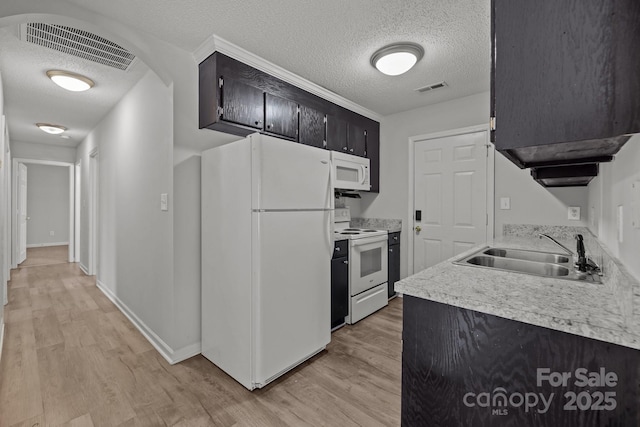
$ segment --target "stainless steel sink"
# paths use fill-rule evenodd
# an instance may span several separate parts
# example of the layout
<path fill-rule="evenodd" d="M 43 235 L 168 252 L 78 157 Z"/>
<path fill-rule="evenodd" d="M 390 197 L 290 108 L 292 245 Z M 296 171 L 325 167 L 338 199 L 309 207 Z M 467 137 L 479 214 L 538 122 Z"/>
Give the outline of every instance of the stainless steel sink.
<path fill-rule="evenodd" d="M 571 262 L 567 256 L 556 254 L 543 252 L 524 250 L 496 248 L 491 248 L 484 251 L 484 254 L 498 257 L 518 259 L 538 262 L 553 263 L 558 263 L 562 264 Z"/>
<path fill-rule="evenodd" d="M 455 261 L 454 264 L 527 274 L 537 276 L 576 280 L 587 280 L 593 282 L 600 282 L 599 276 L 586 274 L 577 272 L 573 264 L 573 259 L 563 254 L 517 249 L 485 247 L 473 253 Z"/>
<path fill-rule="evenodd" d="M 505 258 L 490 256 L 475 256 L 465 261 L 470 264 L 478 266 L 494 268 L 504 270 L 524 273 L 545 276 L 568 276 L 569 272 L 568 268 L 557 264 L 542 262 L 533 262 L 519 259 L 509 258 Z"/>

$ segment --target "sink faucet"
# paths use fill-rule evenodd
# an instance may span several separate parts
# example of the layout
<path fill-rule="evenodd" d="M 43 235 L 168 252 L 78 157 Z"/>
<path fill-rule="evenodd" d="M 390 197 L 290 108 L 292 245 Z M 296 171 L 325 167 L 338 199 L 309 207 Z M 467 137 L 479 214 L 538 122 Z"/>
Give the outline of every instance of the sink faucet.
<path fill-rule="evenodd" d="M 575 254 L 569 249 L 552 237 L 547 234 L 540 233 L 539 236 L 540 238 L 544 238 L 543 237 L 548 239 L 563 249 L 567 254 L 572 256 L 572 258 Z"/>
<path fill-rule="evenodd" d="M 577 242 L 577 249 L 578 259 L 576 263 L 577 268 L 581 272 L 587 272 L 587 260 L 583 240 L 583 236 L 580 234 L 575 234 L 575 238 Z"/>

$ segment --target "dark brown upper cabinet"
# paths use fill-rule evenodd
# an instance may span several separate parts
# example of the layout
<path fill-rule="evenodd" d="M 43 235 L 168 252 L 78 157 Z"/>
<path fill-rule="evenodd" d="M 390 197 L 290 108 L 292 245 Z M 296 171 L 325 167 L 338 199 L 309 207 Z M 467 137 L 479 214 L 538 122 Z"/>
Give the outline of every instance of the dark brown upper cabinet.
<path fill-rule="evenodd" d="M 298 103 L 267 93 L 265 93 L 264 107 L 265 115 L 265 124 L 264 129 L 267 133 L 272 134 L 296 141 L 298 137 Z"/>
<path fill-rule="evenodd" d="M 632 133 L 640 132 L 640 23 L 640 2 L 636 0 L 492 0 L 492 54 L 491 93 L 492 139 L 497 149 L 521 168 L 574 164 L 595 163 L 611 160 Z"/>
<path fill-rule="evenodd" d="M 308 145 L 320 148 L 326 148 L 326 115 L 319 111 L 301 104 L 299 110 L 299 142 L 305 145 Z"/>
<path fill-rule="evenodd" d="M 364 128 L 334 116 L 329 115 L 327 118 L 327 148 L 332 150 L 363 157 L 367 157 L 367 133 Z"/>
<path fill-rule="evenodd" d="M 271 75 L 218 52 L 215 52 L 199 64 L 199 127 L 211 129 L 244 137 L 256 131 L 284 138 L 307 145 L 339 151 L 370 158 L 371 192 L 379 192 L 379 123 L 281 80 Z"/>
<path fill-rule="evenodd" d="M 219 81 L 221 104 L 221 109 L 218 111 L 220 120 L 228 122 L 242 125 L 261 130 L 263 127 L 264 110 L 263 105 L 263 92 L 259 89 L 232 79 L 220 77 Z"/>

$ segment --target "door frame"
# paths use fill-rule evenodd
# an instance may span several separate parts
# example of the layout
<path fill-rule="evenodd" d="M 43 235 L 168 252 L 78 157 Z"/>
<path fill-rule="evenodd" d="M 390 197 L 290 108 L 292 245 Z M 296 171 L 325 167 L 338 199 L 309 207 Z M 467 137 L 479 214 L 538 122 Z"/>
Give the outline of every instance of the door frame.
<path fill-rule="evenodd" d="M 76 221 L 75 208 L 75 164 L 66 162 L 41 160 L 24 158 L 14 158 L 12 161 L 12 179 L 13 183 L 12 202 L 12 258 L 11 260 L 12 268 L 17 268 L 18 248 L 17 196 L 18 188 L 18 164 L 22 163 L 27 165 L 32 164 L 67 167 L 69 175 L 69 234 L 68 239 L 69 243 L 68 258 L 68 262 L 74 262 L 75 258 L 75 225 Z"/>
<path fill-rule="evenodd" d="M 99 154 L 99 150 L 96 146 L 89 154 L 89 181 L 88 186 L 89 216 L 88 263 L 87 270 L 88 275 L 98 275 L 99 237 Z"/>
<path fill-rule="evenodd" d="M 493 243 L 495 218 L 494 211 L 495 189 L 495 146 L 489 141 L 490 130 L 488 125 L 477 125 L 415 136 L 409 138 L 408 143 L 409 147 L 408 154 L 408 203 L 407 226 L 408 245 L 407 252 L 407 275 L 415 274 L 414 269 L 414 242 L 415 238 L 414 227 L 415 195 L 415 184 L 414 180 L 415 166 L 415 142 L 480 132 L 485 132 L 486 140 L 486 146 L 488 147 L 487 160 L 486 204 L 487 214 L 487 221 L 486 240 L 489 244 Z"/>

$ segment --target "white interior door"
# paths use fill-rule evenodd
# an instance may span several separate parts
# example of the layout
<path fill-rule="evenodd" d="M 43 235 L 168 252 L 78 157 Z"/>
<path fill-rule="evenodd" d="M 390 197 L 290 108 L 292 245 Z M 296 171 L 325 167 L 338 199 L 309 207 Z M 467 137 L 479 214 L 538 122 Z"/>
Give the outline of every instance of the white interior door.
<path fill-rule="evenodd" d="M 26 260 L 27 252 L 27 193 L 27 166 L 23 163 L 19 163 L 18 166 L 18 229 L 18 265 Z"/>
<path fill-rule="evenodd" d="M 445 260 L 487 240 L 488 221 L 487 202 L 487 170 L 489 146 L 486 131 L 473 132 L 415 141 L 414 152 L 414 273 Z"/>

